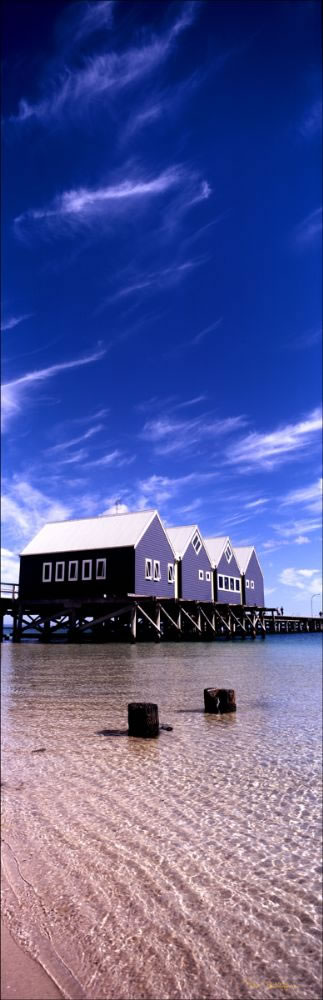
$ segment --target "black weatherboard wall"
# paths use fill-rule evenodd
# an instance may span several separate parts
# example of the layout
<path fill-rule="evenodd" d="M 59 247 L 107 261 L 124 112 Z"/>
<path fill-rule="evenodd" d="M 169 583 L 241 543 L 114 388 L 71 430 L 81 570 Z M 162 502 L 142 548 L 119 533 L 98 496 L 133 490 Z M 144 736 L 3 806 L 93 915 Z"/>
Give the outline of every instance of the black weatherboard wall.
<path fill-rule="evenodd" d="M 41 599 L 45 600 L 73 598 L 94 598 L 101 597 L 105 594 L 111 596 L 134 592 L 135 582 L 135 554 L 133 546 L 108 549 L 59 552 L 37 555 L 21 556 L 20 567 L 19 594 L 22 599 L 33 600 Z M 92 559 L 92 580 L 82 580 L 82 561 Z M 96 559 L 106 559 L 106 578 L 96 580 Z M 78 579 L 74 581 L 68 581 L 68 562 L 78 560 Z M 55 582 L 55 567 L 57 562 L 65 563 L 64 581 Z M 43 563 L 52 563 L 52 578 L 50 583 L 43 583 Z"/>

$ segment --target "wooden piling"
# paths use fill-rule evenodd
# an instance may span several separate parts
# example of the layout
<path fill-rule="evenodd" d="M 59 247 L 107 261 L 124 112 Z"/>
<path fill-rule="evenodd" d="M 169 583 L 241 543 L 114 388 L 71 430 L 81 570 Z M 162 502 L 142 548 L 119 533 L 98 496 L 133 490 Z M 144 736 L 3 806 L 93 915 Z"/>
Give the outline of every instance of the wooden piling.
<path fill-rule="evenodd" d="M 159 717 L 157 704 L 153 703 L 128 703 L 128 730 L 129 736 L 144 738 L 152 738 L 159 735 Z"/>
<path fill-rule="evenodd" d="M 204 691 L 204 698 L 205 712 L 212 714 L 224 714 L 237 711 L 236 710 L 235 690 L 231 689 L 206 688 Z"/>

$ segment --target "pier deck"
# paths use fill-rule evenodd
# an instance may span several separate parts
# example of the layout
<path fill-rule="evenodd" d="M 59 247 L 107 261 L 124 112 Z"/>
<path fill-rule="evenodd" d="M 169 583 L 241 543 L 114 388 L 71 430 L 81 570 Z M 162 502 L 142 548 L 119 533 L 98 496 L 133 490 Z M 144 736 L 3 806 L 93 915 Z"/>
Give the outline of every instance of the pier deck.
<path fill-rule="evenodd" d="M 169 598 L 151 598 L 138 595 L 127 594 L 122 597 L 109 598 L 93 601 L 66 600 L 21 602 L 17 584 L 1 583 L 0 614 L 0 632 L 3 639 L 3 619 L 6 614 L 12 617 L 12 641 L 17 642 L 27 639 L 38 639 L 43 642 L 55 641 L 84 642 L 186 640 L 244 639 L 260 637 L 265 638 L 267 634 L 313 633 L 323 631 L 323 617 L 281 615 L 276 608 L 264 608 Z"/>

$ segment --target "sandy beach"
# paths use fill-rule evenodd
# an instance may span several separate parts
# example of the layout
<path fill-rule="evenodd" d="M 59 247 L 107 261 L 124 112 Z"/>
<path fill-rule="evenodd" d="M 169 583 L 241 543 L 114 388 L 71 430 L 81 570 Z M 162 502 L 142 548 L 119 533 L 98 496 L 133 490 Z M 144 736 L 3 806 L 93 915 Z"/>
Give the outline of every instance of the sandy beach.
<path fill-rule="evenodd" d="M 39 1000 L 53 1000 L 62 996 L 55 984 L 45 972 L 38 962 L 29 957 L 14 941 L 5 924 L 1 921 L 1 1000 Z"/>

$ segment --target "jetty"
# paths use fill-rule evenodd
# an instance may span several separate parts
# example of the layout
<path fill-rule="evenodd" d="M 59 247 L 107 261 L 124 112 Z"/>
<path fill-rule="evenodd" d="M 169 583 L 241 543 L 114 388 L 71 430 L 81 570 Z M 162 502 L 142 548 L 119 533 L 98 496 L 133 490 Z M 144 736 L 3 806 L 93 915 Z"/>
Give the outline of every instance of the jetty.
<path fill-rule="evenodd" d="M 225 604 L 212 601 L 190 600 L 172 597 L 164 598 L 142 596 L 128 593 L 120 597 L 94 598 L 90 596 L 79 598 L 29 600 L 19 596 L 19 584 L 2 582 L 0 602 L 0 635 L 4 638 L 3 620 L 5 616 L 10 616 L 12 623 L 10 638 L 15 642 L 28 639 L 44 642 L 56 641 L 65 642 L 97 642 L 191 641 L 204 641 L 266 638 L 267 635 L 309 634 L 323 631 L 323 618 L 319 616 L 294 616 L 281 614 L 277 608 Z"/>

